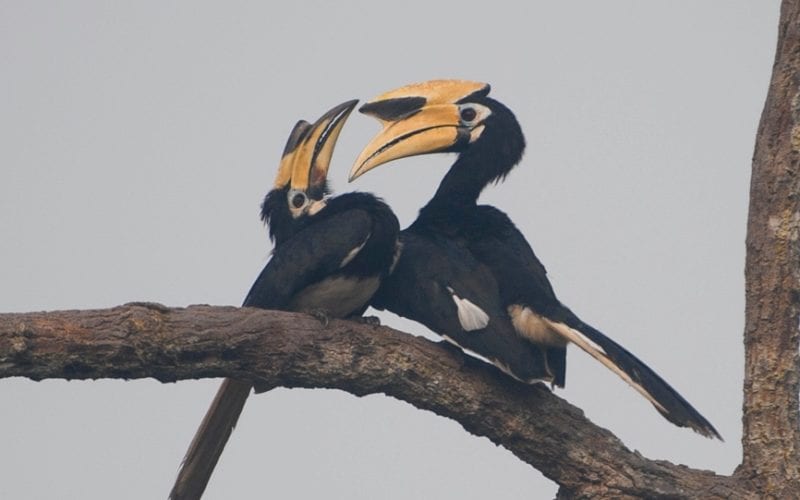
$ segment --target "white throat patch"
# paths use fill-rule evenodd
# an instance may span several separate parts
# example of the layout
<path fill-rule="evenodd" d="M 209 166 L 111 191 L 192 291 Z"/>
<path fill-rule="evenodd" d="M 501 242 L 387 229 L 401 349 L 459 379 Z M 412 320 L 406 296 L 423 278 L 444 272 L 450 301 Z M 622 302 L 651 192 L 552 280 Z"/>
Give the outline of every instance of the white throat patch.
<path fill-rule="evenodd" d="M 306 212 L 310 215 L 314 215 L 316 214 L 327 206 L 327 198 L 323 198 L 322 200 L 316 200 L 311 202 Z"/>

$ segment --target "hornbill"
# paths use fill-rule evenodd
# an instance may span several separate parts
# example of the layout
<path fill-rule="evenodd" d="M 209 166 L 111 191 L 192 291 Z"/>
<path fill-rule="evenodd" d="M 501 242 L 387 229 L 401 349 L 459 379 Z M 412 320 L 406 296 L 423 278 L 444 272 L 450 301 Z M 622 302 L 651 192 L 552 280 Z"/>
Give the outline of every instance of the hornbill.
<path fill-rule="evenodd" d="M 378 119 L 384 128 L 361 152 L 350 172 L 351 181 L 379 165 L 408 156 L 439 152 L 458 152 L 458 157 L 446 174 L 432 199 L 421 209 L 416 220 L 400 234 L 404 250 L 394 270 L 373 298 L 372 305 L 420 322 L 455 345 L 485 357 L 509 375 L 523 382 L 546 381 L 559 388 L 565 385 L 566 345 L 572 342 L 610 369 L 650 401 L 665 418 L 677 426 L 688 427 L 707 437 L 721 437 L 711 424 L 663 379 L 630 352 L 582 320 L 556 298 L 545 269 L 518 228 L 505 213 L 492 206 L 476 204 L 479 194 L 490 183 L 502 180 L 521 159 L 526 144 L 518 121 L 506 106 L 488 96 L 489 84 L 456 80 L 437 80 L 410 85 L 388 92 L 363 105 L 359 110 Z"/>
<path fill-rule="evenodd" d="M 388 205 L 368 193 L 350 193 L 328 198 L 327 173 L 336 141 L 347 117 L 358 101 L 349 101 L 333 108 L 312 125 L 302 120 L 295 125 L 284 150 L 273 189 L 265 196 L 260 217 L 268 225 L 270 238 L 275 242 L 272 256 L 250 289 L 242 306 L 278 310 L 310 312 L 326 322 L 328 317 L 343 318 L 361 315 L 382 280 L 389 272 L 398 252 L 399 223 Z M 200 499 L 216 463 L 237 421 L 252 387 L 250 382 L 225 379 L 202 422 L 188 450 L 170 495 L 171 499 Z"/>

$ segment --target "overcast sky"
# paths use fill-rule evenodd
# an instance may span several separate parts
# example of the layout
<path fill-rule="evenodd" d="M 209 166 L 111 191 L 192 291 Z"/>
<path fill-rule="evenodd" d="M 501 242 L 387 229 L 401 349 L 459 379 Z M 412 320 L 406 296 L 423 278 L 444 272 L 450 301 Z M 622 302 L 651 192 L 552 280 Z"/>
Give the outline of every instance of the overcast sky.
<path fill-rule="evenodd" d="M 516 111 L 530 145 L 522 163 L 502 184 L 487 190 L 482 199 L 507 210 L 545 263 L 558 296 L 579 315 L 641 357 L 698 408 L 727 439 L 723 444 L 672 426 L 632 389 L 576 348 L 570 350 L 566 389 L 557 392 L 644 455 L 728 474 L 740 462 L 744 244 L 750 164 L 756 128 L 767 90 L 777 33 L 778 1 L 634 2 L 321 2 L 224 2 L 0 2 L 0 312 L 109 307 L 137 299 L 176 306 L 200 303 L 238 305 L 268 257 L 270 245 L 258 217 L 258 205 L 271 184 L 284 142 L 296 119 L 314 119 L 333 105 L 352 98 L 366 99 L 406 83 L 434 78 L 465 78 L 492 83 L 492 94 Z M 457 423 L 384 396 L 355 397 L 335 390 L 277 390 L 251 399 L 207 491 L 206 499 L 257 498 L 405 499 L 410 498 L 553 498 L 556 486 L 489 440 L 468 435 Z M 216 379 L 163 385 L 154 381 L 39 382 L 0 380 L 0 499 L 164 499 L 187 446 L 219 383 Z M 379 128 L 372 119 L 354 114 L 343 131 L 329 175 L 336 190 L 371 190 L 386 198 L 406 226 L 432 193 L 454 157 L 443 155 L 401 160 L 347 185 L 346 174 L 359 151 Z M 421 326 L 384 314 L 383 323 L 417 334 L 428 334 Z"/>

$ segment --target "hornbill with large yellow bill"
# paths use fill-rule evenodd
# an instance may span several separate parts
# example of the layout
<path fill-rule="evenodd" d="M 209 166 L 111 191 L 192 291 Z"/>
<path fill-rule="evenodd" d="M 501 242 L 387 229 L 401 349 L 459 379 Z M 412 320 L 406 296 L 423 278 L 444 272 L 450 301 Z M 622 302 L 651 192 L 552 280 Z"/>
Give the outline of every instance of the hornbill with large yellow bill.
<path fill-rule="evenodd" d="M 358 101 L 349 101 L 333 108 L 313 124 L 301 121 L 295 126 L 286 145 L 273 189 L 265 196 L 260 216 L 269 227 L 269 234 L 275 245 L 271 258 L 256 280 L 243 303 L 245 307 L 309 312 L 322 317 L 344 318 L 361 315 L 383 279 L 387 276 L 398 252 L 398 221 L 388 205 L 368 193 L 350 193 L 327 198 L 327 172 L 336 141 L 345 121 Z M 187 452 L 169 498 L 177 500 L 200 498 L 221 453 L 235 425 L 252 388 L 251 383 L 225 378 Z"/>
<path fill-rule="evenodd" d="M 493 206 L 476 204 L 480 193 L 490 182 L 502 180 L 521 158 L 526 144 L 518 121 L 508 107 L 489 97 L 489 84 L 456 80 L 439 80 L 406 86 L 384 94 L 362 106 L 360 111 L 381 121 L 383 129 L 362 151 L 351 171 L 350 181 L 380 165 L 402 157 L 439 152 L 455 152 L 459 155 L 434 194 L 412 225 L 400 233 L 403 251 L 397 266 L 373 299 L 372 305 L 420 322 L 463 349 L 482 355 L 511 376 L 523 382 L 547 381 L 562 388 L 565 384 L 566 346 L 572 342 L 618 375 L 645 397 L 669 421 L 709 437 L 720 437 L 714 427 L 662 378 L 630 352 L 582 320 L 557 299 L 541 262 L 508 216 Z"/>

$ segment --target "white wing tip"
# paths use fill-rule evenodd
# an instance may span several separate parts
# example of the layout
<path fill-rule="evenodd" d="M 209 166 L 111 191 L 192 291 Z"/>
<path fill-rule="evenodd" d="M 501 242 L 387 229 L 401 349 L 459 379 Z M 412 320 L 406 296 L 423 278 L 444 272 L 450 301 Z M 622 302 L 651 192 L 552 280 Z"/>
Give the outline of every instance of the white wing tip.
<path fill-rule="evenodd" d="M 451 294 L 451 297 L 456 305 L 459 322 L 465 331 L 473 331 L 485 328 L 489 322 L 489 315 L 478 306 L 467 299 L 459 297 L 451 287 L 446 287 Z"/>

